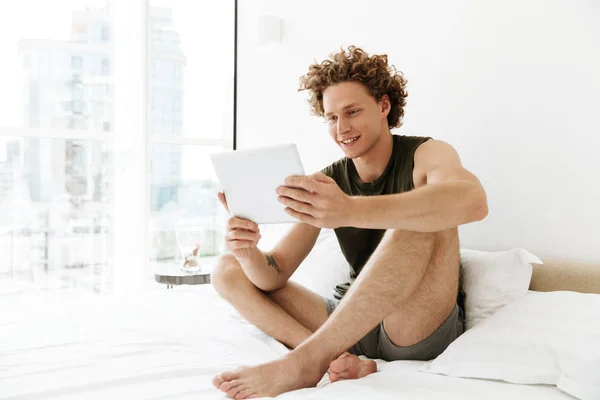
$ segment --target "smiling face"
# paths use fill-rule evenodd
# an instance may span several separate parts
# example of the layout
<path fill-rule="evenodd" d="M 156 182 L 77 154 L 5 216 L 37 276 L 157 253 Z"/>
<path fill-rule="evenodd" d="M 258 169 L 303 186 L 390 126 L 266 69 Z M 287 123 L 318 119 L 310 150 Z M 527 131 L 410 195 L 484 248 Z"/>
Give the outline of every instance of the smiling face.
<path fill-rule="evenodd" d="M 347 157 L 351 159 L 363 156 L 376 145 L 383 133 L 389 132 L 387 117 L 390 109 L 389 99 L 386 94 L 379 102 L 371 95 L 363 84 L 356 82 L 343 82 L 327 87 L 323 92 L 323 107 L 328 126 L 329 133 L 334 140 L 342 149 Z"/>

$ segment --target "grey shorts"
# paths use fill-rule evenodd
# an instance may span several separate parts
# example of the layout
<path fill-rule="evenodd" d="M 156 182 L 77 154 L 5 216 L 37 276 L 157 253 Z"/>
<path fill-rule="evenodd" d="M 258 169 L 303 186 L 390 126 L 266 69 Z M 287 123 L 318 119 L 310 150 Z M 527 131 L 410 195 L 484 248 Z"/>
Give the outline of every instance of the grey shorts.
<path fill-rule="evenodd" d="M 347 351 L 356 355 L 363 355 L 371 359 L 380 359 L 388 361 L 403 360 L 421 360 L 425 361 L 434 359 L 438 356 L 456 339 L 464 332 L 464 310 L 457 304 L 452 312 L 442 324 L 429 337 L 418 343 L 410 346 L 402 347 L 394 345 L 384 329 L 383 322 L 381 322 Z M 324 298 L 327 310 L 329 316 L 339 304 L 340 300 Z"/>

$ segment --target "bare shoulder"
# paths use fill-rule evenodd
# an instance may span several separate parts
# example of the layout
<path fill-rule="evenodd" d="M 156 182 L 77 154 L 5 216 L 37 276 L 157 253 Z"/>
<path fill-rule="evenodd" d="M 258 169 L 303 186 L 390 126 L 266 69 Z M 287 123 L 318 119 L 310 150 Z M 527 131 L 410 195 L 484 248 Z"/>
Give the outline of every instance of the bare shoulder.
<path fill-rule="evenodd" d="M 448 158 L 458 158 L 458 154 L 454 147 L 445 141 L 430 139 L 419 146 L 416 150 L 414 156 L 415 166 L 418 164 L 437 164 L 441 161 L 447 161 Z"/>
<path fill-rule="evenodd" d="M 441 165 L 453 166 L 457 168 L 461 168 L 461 162 L 457 151 L 446 141 L 430 139 L 419 146 L 416 150 L 414 156 L 413 180 L 416 188 L 425 185 L 427 181 L 427 174 Z"/>

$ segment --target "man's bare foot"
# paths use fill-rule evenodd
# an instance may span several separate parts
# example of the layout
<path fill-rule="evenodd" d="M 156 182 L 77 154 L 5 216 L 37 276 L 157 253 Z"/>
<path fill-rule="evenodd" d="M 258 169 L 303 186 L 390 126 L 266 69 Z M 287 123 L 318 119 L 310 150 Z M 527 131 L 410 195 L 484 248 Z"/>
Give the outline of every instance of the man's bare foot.
<path fill-rule="evenodd" d="M 304 360 L 293 353 L 289 354 L 275 361 L 251 367 L 243 367 L 237 370 L 219 374 L 212 381 L 214 386 L 236 400 L 250 398 L 274 396 L 287 392 L 303 388 L 316 386 L 326 371 L 327 365 L 320 366 L 313 360 Z"/>
<path fill-rule="evenodd" d="M 356 379 L 361 378 L 377 371 L 377 366 L 374 360 L 362 360 L 357 356 L 346 352 L 335 360 L 331 362 L 328 371 L 331 382 L 347 379 Z"/>

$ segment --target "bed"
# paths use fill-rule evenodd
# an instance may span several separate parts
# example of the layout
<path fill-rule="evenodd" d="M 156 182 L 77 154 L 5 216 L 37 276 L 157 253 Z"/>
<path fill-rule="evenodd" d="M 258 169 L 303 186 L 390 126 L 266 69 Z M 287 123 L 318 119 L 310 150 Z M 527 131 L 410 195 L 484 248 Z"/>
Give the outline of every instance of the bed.
<path fill-rule="evenodd" d="M 97 399 L 118 398 L 153 399 L 224 399 L 225 395 L 212 387 L 211 380 L 219 372 L 275 359 L 288 351 L 285 347 L 242 319 L 233 308 L 219 298 L 210 284 L 169 290 L 161 290 L 136 297 L 83 295 L 74 293 L 31 293 L 0 298 L 0 309 L 2 313 L 0 335 L 0 399 Z M 317 387 L 284 394 L 278 398 L 334 399 L 393 398 L 445 399 L 573 399 L 570 395 L 549 384 L 525 385 L 496 380 L 463 378 L 421 372 L 424 362 L 410 361 L 386 362 L 378 359 L 378 372 L 360 380 L 330 383 L 325 375 Z M 538 292 L 562 290 L 600 293 L 600 270 L 599 266 L 545 259 L 545 265 L 534 267 L 530 289 Z M 326 257 L 328 250 L 321 241 L 321 248 L 314 251 L 310 257 Z"/>

